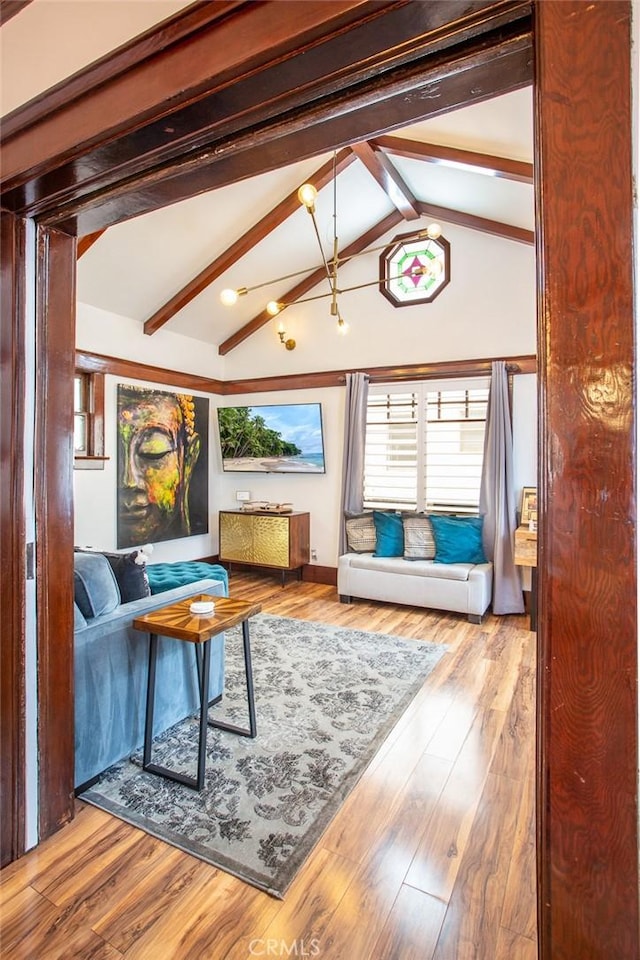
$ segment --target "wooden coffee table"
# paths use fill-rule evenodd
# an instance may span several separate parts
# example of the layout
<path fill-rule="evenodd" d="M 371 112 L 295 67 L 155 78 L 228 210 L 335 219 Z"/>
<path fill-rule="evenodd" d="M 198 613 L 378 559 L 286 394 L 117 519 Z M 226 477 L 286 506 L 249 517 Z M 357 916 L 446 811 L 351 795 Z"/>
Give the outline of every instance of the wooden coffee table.
<path fill-rule="evenodd" d="M 141 616 L 133 620 L 133 628 L 150 634 L 148 678 L 143 759 L 143 769 L 201 791 L 204 784 L 206 756 L 206 738 L 208 725 L 254 739 L 257 731 L 254 696 L 248 618 L 260 612 L 261 604 L 234 599 L 199 594 Z M 200 714 L 197 775 L 195 779 L 151 762 L 151 754 L 156 675 L 158 635 L 194 644 L 200 691 Z M 229 723 L 208 719 L 211 639 L 238 624 L 242 624 L 243 646 L 249 720 L 249 728 L 245 729 Z M 189 609 L 192 602 L 209 600 L 215 603 L 214 615 L 209 616 L 194 616 Z"/>

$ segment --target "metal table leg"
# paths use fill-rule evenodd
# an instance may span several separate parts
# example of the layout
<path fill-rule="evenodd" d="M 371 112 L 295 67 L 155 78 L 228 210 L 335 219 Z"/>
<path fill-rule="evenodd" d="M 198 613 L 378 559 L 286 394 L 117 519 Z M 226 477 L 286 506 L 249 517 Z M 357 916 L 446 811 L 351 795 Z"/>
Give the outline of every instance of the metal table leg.
<path fill-rule="evenodd" d="M 144 746 L 143 755 L 143 769 L 200 791 L 204 785 L 206 758 L 207 716 L 207 701 L 209 685 L 210 663 L 210 639 L 204 643 L 202 653 L 203 659 L 202 668 L 199 672 L 200 686 L 200 712 L 197 775 L 195 779 L 151 762 L 157 657 L 158 635 L 151 632 L 150 640 Z"/>
<path fill-rule="evenodd" d="M 251 738 L 255 738 L 257 731 L 251 656 L 249 629 L 249 621 L 245 619 L 242 623 L 245 674 L 249 720 L 249 729 L 244 728 L 222 721 L 209 719 L 208 723 L 212 727 L 234 733 Z"/>

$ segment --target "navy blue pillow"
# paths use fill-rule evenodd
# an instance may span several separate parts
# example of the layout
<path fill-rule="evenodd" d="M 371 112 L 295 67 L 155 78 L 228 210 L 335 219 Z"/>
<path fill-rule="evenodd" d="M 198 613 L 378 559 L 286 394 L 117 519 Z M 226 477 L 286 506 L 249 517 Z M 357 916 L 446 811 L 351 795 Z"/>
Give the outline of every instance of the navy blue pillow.
<path fill-rule="evenodd" d="M 106 558 L 111 568 L 120 592 L 120 602 L 126 603 L 152 595 L 151 594 L 145 563 L 140 564 L 136 562 L 139 551 L 135 550 L 126 554 L 111 552 L 76 549 L 76 553 L 89 553 L 98 554 Z"/>
<path fill-rule="evenodd" d="M 403 556 L 404 550 L 404 534 L 402 516 L 397 513 L 378 511 L 373 510 L 373 519 L 376 532 L 376 545 L 373 555 L 379 557 L 390 557 Z"/>
<path fill-rule="evenodd" d="M 103 552 L 111 567 L 120 591 L 122 604 L 149 596 L 151 592 L 147 575 L 145 563 L 140 564 L 136 562 L 138 554 L 137 550 L 127 554 L 109 553 Z"/>
<path fill-rule="evenodd" d="M 487 563 L 482 541 L 483 517 L 458 517 L 429 515 L 436 545 L 435 563 Z"/>

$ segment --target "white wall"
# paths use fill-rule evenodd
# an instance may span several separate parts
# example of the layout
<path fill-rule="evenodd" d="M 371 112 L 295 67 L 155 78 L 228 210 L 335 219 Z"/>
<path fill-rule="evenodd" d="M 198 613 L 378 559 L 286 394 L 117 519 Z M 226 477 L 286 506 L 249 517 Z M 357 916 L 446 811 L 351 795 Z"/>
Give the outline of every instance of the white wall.
<path fill-rule="evenodd" d="M 123 358 L 167 369 L 216 379 L 220 375 L 222 364 L 213 347 L 166 331 L 160 331 L 152 337 L 144 336 L 140 323 L 84 304 L 77 304 L 77 349 Z M 117 438 L 116 421 L 116 395 L 118 381 L 148 386 L 149 383 L 126 378 L 107 376 L 105 380 L 105 453 L 109 458 L 103 470 L 74 470 L 75 544 L 113 551 L 116 546 L 116 492 L 117 484 L 116 461 Z M 155 562 L 201 558 L 217 553 L 217 505 L 218 501 L 216 451 L 213 445 L 213 429 L 216 401 L 210 397 L 209 412 L 210 461 L 209 480 L 209 534 L 155 544 L 153 558 Z M 177 388 L 158 381 L 153 386 L 173 391 Z M 209 396 L 196 391 L 194 395 Z"/>
<path fill-rule="evenodd" d="M 112 356 L 180 372 L 185 372 L 214 379 L 222 378 L 224 371 L 223 358 L 219 357 L 215 347 L 192 338 L 179 335 L 162 328 L 152 336 L 145 335 L 141 324 L 131 319 L 79 302 L 77 306 L 76 325 L 76 346 L 78 350 Z"/>
<path fill-rule="evenodd" d="M 519 496 L 522 487 L 537 487 L 537 445 L 538 441 L 537 430 L 537 376 L 532 375 L 518 375 L 513 378 L 513 436 L 514 458 L 514 484 Z"/>
<path fill-rule="evenodd" d="M 219 509 L 235 509 L 239 506 L 235 497 L 236 490 L 249 490 L 253 499 L 280 502 L 292 502 L 294 509 L 310 513 L 310 547 L 317 551 L 317 564 L 336 567 L 338 550 L 344 419 L 344 387 L 299 390 L 276 393 L 265 393 L 219 398 L 219 406 L 234 406 L 282 403 L 321 402 L 322 411 L 326 474 L 317 475 L 297 474 L 293 475 L 250 473 L 224 473 L 218 478 Z M 221 470 L 219 447 L 216 430 L 217 467 Z"/>
<path fill-rule="evenodd" d="M 225 357 L 225 380 L 301 372 L 306 370 L 355 369 L 362 366 L 436 362 L 450 360 L 534 354 L 536 350 L 535 297 L 535 257 L 533 247 L 442 222 L 443 235 L 451 242 L 451 282 L 431 304 L 396 309 L 373 287 L 340 296 L 341 312 L 350 325 L 348 336 L 339 336 L 326 299 L 290 307 Z M 342 266 L 339 283 L 342 288 L 378 279 L 378 255 L 372 253 Z M 289 353 L 279 344 L 276 331 L 281 318 L 288 334 L 298 342 L 295 350 Z M 398 228 L 379 240 L 383 243 L 402 231 Z M 212 322 L 209 312 L 201 322 Z"/>
<path fill-rule="evenodd" d="M 121 382 L 148 387 L 155 387 L 173 392 L 177 389 L 162 383 L 150 383 L 128 378 L 105 376 L 105 452 L 109 459 L 102 470 L 74 469 L 74 514 L 75 524 L 74 541 L 77 546 L 88 546 L 103 550 L 116 550 L 117 474 L 117 422 L 116 418 L 117 400 L 117 385 Z M 215 450 L 211 449 L 215 403 L 210 400 L 209 409 L 209 533 L 154 544 L 153 562 L 199 559 L 217 553 L 217 505 L 219 500 Z M 205 396 L 209 395 L 193 392 L 193 395 Z"/>
<path fill-rule="evenodd" d="M 324 566 L 336 566 L 338 547 L 344 414 L 344 391 L 342 387 L 210 397 L 209 483 L 210 534 L 156 544 L 153 559 L 158 562 L 215 555 L 218 551 L 218 509 L 237 509 L 236 490 L 249 490 L 253 499 L 293 502 L 294 508 L 311 514 L 311 547 L 317 551 L 317 564 Z M 322 407 L 326 470 L 325 475 L 238 474 L 222 473 L 217 430 L 216 406 L 320 401 Z M 115 356 L 200 375 L 229 379 L 230 360 L 211 356 L 213 348 L 192 339 L 162 331 L 150 338 L 143 335 L 137 322 L 80 304 L 78 310 L 78 347 L 83 350 Z M 508 312 L 494 310 L 495 330 L 484 323 L 468 323 L 469 309 L 461 310 L 462 320 L 452 317 L 439 342 L 437 356 L 419 354 L 417 344 L 389 357 L 389 344 L 380 339 L 367 342 L 367 365 L 402 364 L 434 359 L 451 360 L 505 354 L 527 354 L 535 351 L 533 308 L 526 300 L 517 307 L 514 294 Z M 116 386 L 123 378 L 107 377 L 105 387 L 105 432 L 106 454 L 111 457 L 103 471 L 74 471 L 76 544 L 114 550 L 116 541 Z M 537 442 L 536 376 L 520 375 L 514 378 L 515 487 L 536 485 Z M 341 352 L 343 339 L 326 336 L 323 355 L 316 358 L 318 369 L 350 366 Z M 264 376 L 265 364 L 283 349 L 273 338 L 263 345 L 262 358 L 246 376 Z M 509 351 L 501 351 L 499 338 L 507 327 L 511 327 Z M 416 344 L 432 337 L 419 330 L 414 333 Z M 293 354 L 293 372 L 301 372 L 296 349 Z M 356 369 L 362 361 L 353 356 L 351 365 Z M 519 323 L 511 323 L 512 313 L 521 317 Z M 176 389 L 158 382 L 159 388 Z"/>

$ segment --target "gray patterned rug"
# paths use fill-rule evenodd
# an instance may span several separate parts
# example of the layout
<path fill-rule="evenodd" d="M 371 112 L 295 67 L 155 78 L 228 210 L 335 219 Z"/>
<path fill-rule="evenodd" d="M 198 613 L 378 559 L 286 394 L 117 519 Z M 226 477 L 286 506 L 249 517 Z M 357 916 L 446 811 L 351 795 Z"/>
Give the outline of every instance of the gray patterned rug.
<path fill-rule="evenodd" d="M 380 746 L 445 650 L 442 645 L 270 615 L 258 615 L 250 620 L 258 732 L 255 740 L 208 728 L 206 784 L 201 793 L 141 770 L 141 754 L 112 767 L 81 798 L 277 897 L 282 897 L 293 877 Z M 211 708 L 218 715 L 244 726 L 247 722 L 240 627 L 226 634 L 226 682 L 223 704 Z M 197 718 L 188 718 L 154 741 L 153 761 L 193 776 L 196 768 Z"/>

